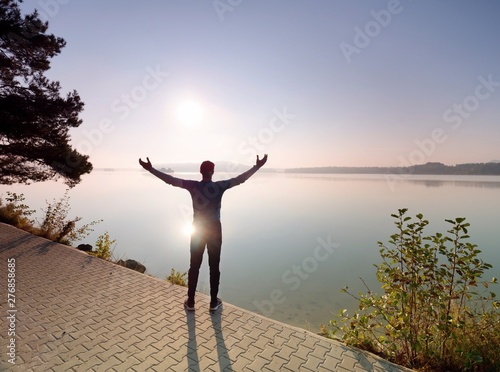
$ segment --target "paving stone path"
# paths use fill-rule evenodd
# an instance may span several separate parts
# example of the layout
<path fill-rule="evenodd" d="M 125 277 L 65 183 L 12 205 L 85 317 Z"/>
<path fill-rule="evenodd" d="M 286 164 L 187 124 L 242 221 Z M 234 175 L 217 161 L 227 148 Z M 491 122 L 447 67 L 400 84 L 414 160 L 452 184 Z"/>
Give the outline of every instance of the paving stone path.
<path fill-rule="evenodd" d="M 186 295 L 186 289 L 91 256 L 72 248 L 37 237 L 0 222 L 0 279 L 1 283 L 0 370 L 19 371 L 401 371 L 406 370 L 375 356 L 301 329 L 283 324 L 228 304 L 212 315 L 208 310 L 208 297 L 198 293 L 195 313 L 186 313 L 182 305 Z M 8 292 L 9 259 L 15 275 L 15 287 L 11 284 L 12 293 Z"/>

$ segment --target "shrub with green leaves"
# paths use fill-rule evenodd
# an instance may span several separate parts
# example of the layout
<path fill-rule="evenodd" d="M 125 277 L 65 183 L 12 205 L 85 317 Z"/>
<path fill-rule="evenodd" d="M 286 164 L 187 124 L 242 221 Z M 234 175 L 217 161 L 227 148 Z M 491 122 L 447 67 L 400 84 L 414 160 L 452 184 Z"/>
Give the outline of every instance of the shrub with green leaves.
<path fill-rule="evenodd" d="M 468 224 L 463 217 L 445 221 L 452 224 L 446 235 L 440 233 L 430 236 L 424 236 L 424 230 L 429 222 L 419 213 L 414 220 L 406 215 L 407 209 L 401 209 L 393 215 L 398 232 L 390 236 L 389 247 L 379 241 L 380 252 L 383 262 L 376 266 L 376 275 L 383 291 L 381 296 L 368 289 L 367 293 L 356 296 L 349 292 L 347 287 L 341 290 L 359 300 L 359 310 L 350 315 L 344 310 L 322 331 L 326 335 L 332 337 L 339 333 L 344 342 L 382 355 L 386 358 L 407 367 L 437 370 L 470 370 L 485 371 L 500 370 L 500 305 L 490 287 L 497 279 L 483 280 L 482 275 L 492 266 L 479 258 L 480 250 L 468 241 Z"/>

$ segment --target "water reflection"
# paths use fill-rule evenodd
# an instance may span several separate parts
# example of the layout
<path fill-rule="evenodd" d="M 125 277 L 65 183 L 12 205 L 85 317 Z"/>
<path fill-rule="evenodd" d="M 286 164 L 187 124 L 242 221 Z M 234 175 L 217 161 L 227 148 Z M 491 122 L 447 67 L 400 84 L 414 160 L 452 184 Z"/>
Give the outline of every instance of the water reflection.
<path fill-rule="evenodd" d="M 462 180 L 445 181 L 441 180 L 409 180 L 408 182 L 419 185 L 423 185 L 427 187 L 443 187 L 447 186 L 460 187 L 483 188 L 500 188 L 500 181 L 484 181 Z"/>
<path fill-rule="evenodd" d="M 308 174 L 284 173 L 285 177 L 292 179 L 308 179 L 321 181 L 338 182 L 362 182 L 366 183 L 375 182 L 382 182 L 396 184 L 402 184 L 406 183 L 418 185 L 422 185 L 428 187 L 461 187 L 484 188 L 500 188 L 500 176 L 470 176 L 448 175 L 411 175 L 389 174 Z"/>
<path fill-rule="evenodd" d="M 378 290 L 373 264 L 380 262 L 378 241 L 386 242 L 395 229 L 391 215 L 399 208 L 409 208 L 409 215 L 420 213 L 431 222 L 425 233 L 445 232 L 450 226 L 443 220 L 465 216 L 470 224 L 471 241 L 483 251 L 481 258 L 494 266 L 487 275 L 500 277 L 500 257 L 498 253 L 500 238 L 500 176 L 428 176 L 414 175 L 397 180 L 393 191 L 384 175 L 333 175 L 258 173 L 255 178 L 225 194 L 222 207 L 224 241 L 222 246 L 220 294 L 224 301 L 252 311 L 259 311 L 255 304 L 263 306 L 273 300 L 275 305 L 269 315 L 276 320 L 317 331 L 319 323 L 327 323 L 341 308 L 351 308 L 357 306 L 348 296 L 339 292 L 346 284 L 355 293 L 366 290 L 359 279 L 363 278 L 374 291 Z M 107 231 L 112 239 L 116 239 L 115 258 L 134 259 L 147 266 L 147 273 L 163 280 L 173 268 L 180 272 L 188 271 L 190 237 L 182 231 L 191 218 L 191 200 L 188 193 L 158 182 L 151 175 L 138 171 L 118 171 L 112 172 L 94 172 L 84 178 L 82 183 L 69 191 L 71 210 L 69 217 L 81 216 L 84 224 L 99 219 L 104 219 L 82 243 L 95 244 L 97 237 Z M 0 186 L 0 195 L 9 190 L 25 194 L 26 204 L 35 209 L 45 206 L 45 200 L 60 199 L 66 187 L 59 183 L 43 183 L 26 186 Z M 319 239 L 329 237 L 340 245 L 323 261 L 312 262 Z M 208 293 L 208 265 L 201 266 L 199 290 Z M 198 179 L 199 174 L 181 174 L 185 178 Z M 301 278 L 299 286 L 294 286 L 297 277 Z"/>

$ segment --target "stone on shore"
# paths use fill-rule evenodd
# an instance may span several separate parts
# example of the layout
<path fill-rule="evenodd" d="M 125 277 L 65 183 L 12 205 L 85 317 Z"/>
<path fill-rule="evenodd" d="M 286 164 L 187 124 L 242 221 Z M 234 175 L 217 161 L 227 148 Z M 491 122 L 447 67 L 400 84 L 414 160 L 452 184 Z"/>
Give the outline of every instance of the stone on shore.
<path fill-rule="evenodd" d="M 79 244 L 77 247 L 77 249 L 85 252 L 91 252 L 93 248 L 92 245 L 88 244 Z"/>
<path fill-rule="evenodd" d="M 145 273 L 146 269 L 146 267 L 142 264 L 134 260 L 130 259 L 124 261 L 120 259 L 115 263 L 117 264 L 139 272 L 141 273 Z"/>

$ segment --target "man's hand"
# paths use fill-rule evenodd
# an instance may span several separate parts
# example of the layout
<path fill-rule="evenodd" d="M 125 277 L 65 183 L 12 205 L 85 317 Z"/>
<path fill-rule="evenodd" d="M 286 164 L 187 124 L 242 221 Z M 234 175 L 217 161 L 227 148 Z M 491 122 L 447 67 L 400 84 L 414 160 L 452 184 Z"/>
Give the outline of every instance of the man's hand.
<path fill-rule="evenodd" d="M 151 163 L 148 157 L 147 158 L 146 157 L 147 161 L 147 162 L 142 161 L 140 157 L 139 161 L 140 165 L 146 170 L 149 171 L 153 168 Z"/>
<path fill-rule="evenodd" d="M 263 166 L 267 161 L 268 156 L 266 153 L 262 159 L 259 159 L 259 157 L 257 154 L 256 165 L 259 168 Z"/>

